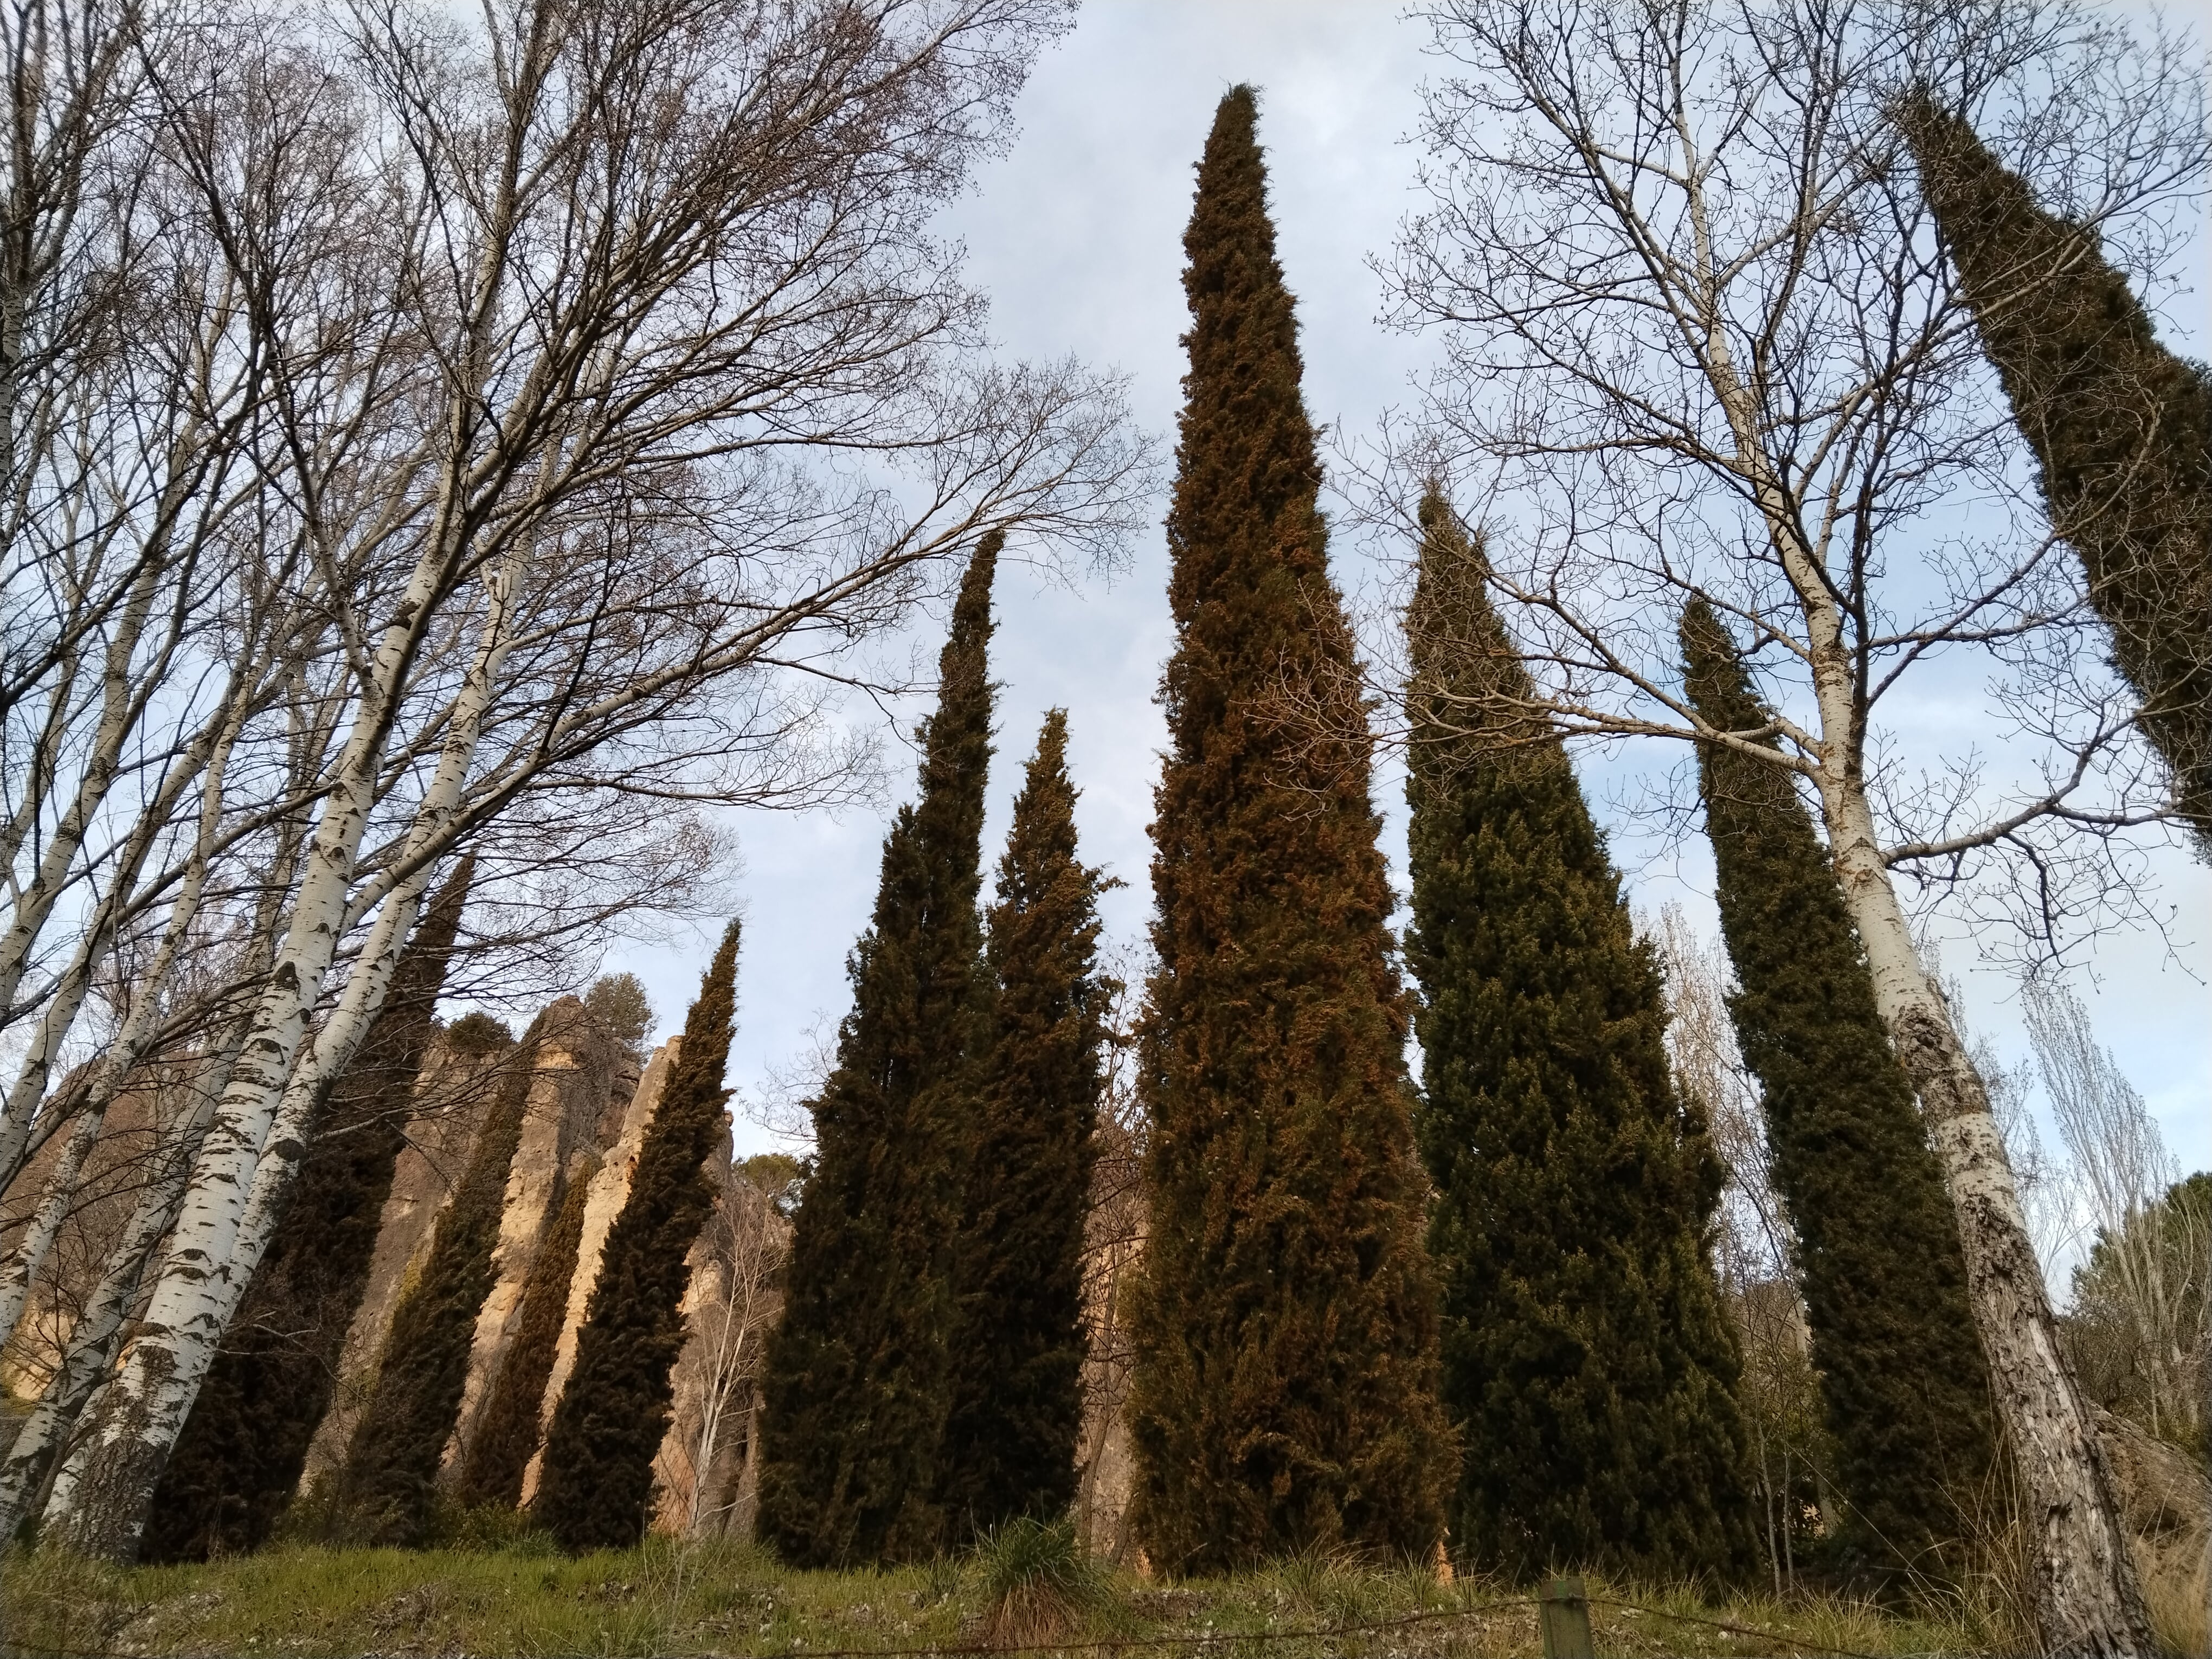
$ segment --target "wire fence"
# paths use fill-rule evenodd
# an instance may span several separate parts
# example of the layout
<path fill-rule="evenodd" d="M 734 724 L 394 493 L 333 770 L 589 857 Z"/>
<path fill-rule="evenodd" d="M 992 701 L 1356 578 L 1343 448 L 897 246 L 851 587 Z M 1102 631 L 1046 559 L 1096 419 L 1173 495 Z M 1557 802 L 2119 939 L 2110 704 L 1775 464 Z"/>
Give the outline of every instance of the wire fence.
<path fill-rule="evenodd" d="M 1231 1650 L 1294 1643 L 1317 1644 L 1327 1652 L 1333 1647 L 1420 1626 L 1478 1618 L 1518 1608 L 1541 1609 L 1544 1598 L 1520 1595 L 1382 1618 L 1265 1631 L 1191 1631 L 1012 1643 L 978 1642 L 842 1648 L 782 1645 L 738 1650 L 765 1659 L 771 1653 L 777 1659 L 987 1659 L 995 1656 L 1134 1653 L 1192 1649 Z M 1706 1628 L 1771 1644 L 1768 1656 L 1832 1656 L 1836 1659 L 1885 1659 L 1860 1650 L 1833 1646 L 1802 1636 L 1599 1595 L 1589 1595 L 1586 1603 L 1649 1618 Z M 0 1659 L 150 1659 L 147 1653 L 15 1643 L 0 1636 Z M 604 1659 L 604 1654 L 532 1651 L 528 1659 Z M 236 1655 L 172 1650 L 159 1659 L 236 1659 Z"/>

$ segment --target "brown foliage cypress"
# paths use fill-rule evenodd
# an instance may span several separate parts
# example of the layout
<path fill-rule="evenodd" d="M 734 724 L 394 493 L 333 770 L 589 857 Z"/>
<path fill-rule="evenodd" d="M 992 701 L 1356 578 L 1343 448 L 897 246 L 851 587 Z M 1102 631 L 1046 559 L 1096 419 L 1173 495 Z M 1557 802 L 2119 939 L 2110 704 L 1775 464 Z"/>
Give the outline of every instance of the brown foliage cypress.
<path fill-rule="evenodd" d="M 534 1515 L 571 1553 L 634 1546 L 644 1533 L 652 1490 L 653 1459 L 665 1434 L 672 1396 L 671 1374 L 686 1334 L 680 1305 L 689 1282 L 689 1256 L 713 1204 L 706 1160 L 716 1151 L 727 1091 L 722 1083 L 732 1032 L 738 923 L 731 922 L 689 1013 L 677 1059 L 642 1141 L 626 1200 L 608 1234 L 578 1343 L 575 1363 L 549 1427 Z"/>
<path fill-rule="evenodd" d="M 1940 1572 L 1942 1552 L 1960 1536 L 1957 1500 L 1978 1500 L 1993 1453 L 1990 1386 L 1967 1297 L 1966 1268 L 1948 1199 L 1908 1080 L 1891 1049 L 1862 950 L 1823 845 L 1783 768 L 1715 744 L 1699 751 L 1700 788 L 1716 862 L 1720 921 L 1740 988 L 1729 1000 L 1745 1061 L 1760 1082 L 1776 1185 L 1794 1226 L 1812 1351 L 1836 1460 L 1832 1474 L 1850 1509 L 1830 1530 L 1877 1567 Z M 1743 734 L 1772 723 L 1717 615 L 1700 599 L 1686 609 L 1681 627 L 1687 689 L 1700 717 L 1717 730 Z"/>
<path fill-rule="evenodd" d="M 2094 228 L 2074 224 L 2039 207 L 2025 180 L 2001 166 L 1966 122 L 1921 94 L 1904 104 L 1902 125 L 1919 166 L 1923 188 L 2020 428 L 2037 459 L 2051 523 L 2081 556 L 2093 605 L 2112 630 L 2113 662 L 2140 698 L 2142 727 L 2171 768 L 2176 799 L 2206 851 L 2212 852 L 2212 378 L 2159 344 L 2149 316 L 2104 254 Z"/>
<path fill-rule="evenodd" d="M 418 1545 L 430 1522 L 440 1462 L 458 1419 L 479 1312 L 495 1282 L 494 1261 L 507 1187 L 544 1037 L 554 1010 L 540 1013 L 505 1063 L 508 1066 L 451 1200 L 438 1216 L 424 1269 L 398 1301 L 380 1358 L 371 1395 L 356 1426 L 334 1493 L 342 1522 L 363 1543 Z"/>
<path fill-rule="evenodd" d="M 463 859 L 430 902 L 356 1056 L 315 1115 L 309 1143 L 289 1200 L 158 1486 L 142 1549 L 146 1559 L 162 1563 L 251 1552 L 264 1542 L 296 1488 L 314 1432 L 330 1403 L 344 1339 L 366 1289 L 377 1235 L 425 1052 L 436 1030 L 435 1012 L 475 866 L 471 855 Z"/>
<path fill-rule="evenodd" d="M 1394 1557 L 1434 1547 L 1453 1463 L 1452 1437 L 1437 1403 L 1438 1316 L 1421 1236 L 1422 1182 L 1413 1159 L 1403 1055 L 1407 1012 L 1385 921 L 1392 905 L 1378 836 L 1352 638 L 1328 571 L 1315 434 L 1304 407 L 1292 301 L 1277 263 L 1250 88 L 1224 96 L 1205 148 L 1185 247 L 1192 321 L 1170 535 L 1176 641 L 1162 685 L 1171 738 L 1153 825 L 1158 969 L 1148 988 L 1140 1076 L 1151 1120 L 1146 1170 L 1152 1224 L 1131 1312 L 1138 1357 L 1130 1413 L 1139 1466 L 1133 1521 L 1155 1565 L 1178 1573 L 1225 1570 L 1295 1550 L 1346 1548 Z M 1285 687 L 1328 710 L 1322 735 L 1271 714 Z"/>
<path fill-rule="evenodd" d="M 762 1534 L 792 1565 L 829 1566 L 930 1557 L 943 1543 L 943 1516 L 936 1504 L 939 1449 L 949 1407 L 953 1253 L 967 1178 L 973 1091 L 990 1007 L 977 908 L 992 701 L 988 670 L 991 586 L 1003 538 L 993 532 L 979 544 L 961 586 L 940 662 L 939 704 L 922 731 L 920 799 L 899 812 L 884 842 L 880 883 L 872 922 L 848 963 L 854 1006 L 840 1027 L 837 1064 L 812 1107 L 817 1149 L 794 1219 L 783 1318 L 764 1352 L 759 1515 Z"/>
<path fill-rule="evenodd" d="M 531 1266 L 512 1337 L 462 1467 L 455 1493 L 463 1504 L 513 1508 L 519 1503 L 527 1466 L 541 1443 L 543 1401 L 555 1360 L 577 1264 L 588 1195 L 599 1165 L 597 1158 L 580 1158 L 575 1169 L 564 1172 L 565 1186 L 554 1222 Z"/>
<path fill-rule="evenodd" d="M 1048 712 L 1019 795 L 988 921 L 988 958 L 996 989 L 992 1041 L 975 1100 L 967 1202 L 956 1248 L 951 1401 L 940 1455 L 939 1501 L 956 1538 L 997 1528 L 1020 1516 L 1052 1521 L 1075 1499 L 1075 1457 L 1083 1412 L 1083 1262 L 1108 1001 L 1117 987 L 1094 972 L 1102 875 L 1079 861 L 1073 811 L 1077 793 L 1067 775 L 1066 714 Z"/>

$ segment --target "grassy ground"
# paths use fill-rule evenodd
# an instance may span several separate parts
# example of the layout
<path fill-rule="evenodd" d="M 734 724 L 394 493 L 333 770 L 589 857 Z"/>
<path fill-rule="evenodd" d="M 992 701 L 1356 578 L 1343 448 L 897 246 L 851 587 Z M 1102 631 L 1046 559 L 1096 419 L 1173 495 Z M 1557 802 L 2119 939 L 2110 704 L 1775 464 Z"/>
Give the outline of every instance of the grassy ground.
<path fill-rule="evenodd" d="M 747 1547 L 652 1543 L 638 1551 L 568 1560 L 524 1540 L 494 1548 L 410 1552 L 289 1547 L 204 1566 L 111 1570 L 46 1553 L 0 1557 L 0 1612 L 10 1654 L 392 1656 L 778 1655 L 799 1659 L 945 1647 L 1203 1654 L 1206 1659 L 1318 1659 L 1318 1656 L 1534 1656 L 1541 1651 L 1535 1609 L 1499 1586 L 1467 1580 L 1445 1587 L 1425 1571 L 1382 1572 L 1305 1559 L 1229 1580 L 1163 1585 L 1004 1550 L 933 1567 L 871 1573 L 792 1573 Z M 1957 1654 L 2000 1651 L 2006 1644 L 1966 1622 L 1900 1619 L 1842 1602 L 1739 1600 L 1717 1606 L 1687 1596 L 1592 1584 L 1595 1650 L 1601 1655 Z M 1604 1597 L 1766 1632 L 1755 1637 L 1605 1605 Z"/>

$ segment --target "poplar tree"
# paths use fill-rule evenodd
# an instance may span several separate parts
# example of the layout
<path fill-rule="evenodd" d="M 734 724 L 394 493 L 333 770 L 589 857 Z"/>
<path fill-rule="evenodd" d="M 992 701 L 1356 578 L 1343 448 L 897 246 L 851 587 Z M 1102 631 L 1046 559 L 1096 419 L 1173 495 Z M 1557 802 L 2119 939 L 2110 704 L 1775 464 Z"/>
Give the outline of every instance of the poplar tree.
<path fill-rule="evenodd" d="M 262 1545 L 298 1486 L 312 1438 L 330 1404 L 345 1337 L 367 1287 L 377 1236 L 424 1055 L 437 1030 L 435 1012 L 474 870 L 473 855 L 463 858 L 433 898 L 394 972 L 386 1000 L 349 1066 L 316 1115 L 313 1136 L 277 1226 L 158 1485 L 141 1549 L 149 1561 L 168 1562 L 250 1552 Z"/>
<path fill-rule="evenodd" d="M 2026 181 L 1997 161 L 1966 121 L 1921 94 L 1905 100 L 1901 113 L 1929 202 L 1989 358 L 2001 378 L 2018 426 L 2035 456 L 2052 526 L 2079 553 L 2093 606 L 2112 630 L 2113 661 L 2139 698 L 2142 728 L 2172 769 L 2176 800 L 2206 850 L 2212 851 L 2212 378 L 2159 343 L 2149 315 L 2104 253 L 2094 228 L 2072 223 L 2038 205 Z"/>
<path fill-rule="evenodd" d="M 574 1364 L 548 1428 L 534 1516 L 570 1553 L 632 1547 L 643 1536 L 652 1494 L 653 1459 L 665 1437 L 672 1395 L 671 1372 L 682 1350 L 686 1328 L 680 1307 L 690 1277 L 688 1259 L 714 1203 L 706 1161 L 718 1149 L 727 1092 L 722 1084 L 732 1033 L 738 924 L 732 921 L 704 976 L 662 1096 L 644 1133 L 625 1201 L 609 1231 L 578 1340 Z"/>
<path fill-rule="evenodd" d="M 1252 88 L 1239 86 L 1222 99 L 1200 161 L 1183 279 L 1193 317 L 1169 538 L 1176 643 L 1162 684 L 1170 739 L 1153 823 L 1156 972 L 1149 983 L 1139 1071 L 1151 1125 L 1145 1161 L 1151 1228 L 1131 1310 L 1137 1358 L 1129 1413 L 1138 1465 L 1132 1519 L 1155 1567 L 1177 1573 L 1222 1571 L 1306 1548 L 1424 1555 L 1438 1542 L 1453 1442 L 1437 1402 L 1436 1296 L 1420 1240 L 1422 1185 L 1411 1146 L 1404 1001 L 1385 922 L 1392 904 L 1370 790 L 1370 756 L 1352 639 L 1328 570 L 1315 434 L 1304 406 L 1292 303 L 1276 258 Z M 1321 721 L 1296 719 L 1285 705 L 1310 702 Z"/>
<path fill-rule="evenodd" d="M 441 1459 L 457 1423 L 480 1311 L 495 1283 L 494 1261 L 507 1183 L 542 1045 L 556 1004 L 540 1013 L 504 1063 L 508 1066 L 452 1197 L 438 1215 L 422 1271 L 398 1300 L 378 1361 L 376 1375 L 337 1477 L 337 1501 L 349 1529 L 363 1543 L 413 1545 L 420 1543 L 430 1522 Z"/>
<path fill-rule="evenodd" d="M 991 585 L 1003 538 L 993 532 L 980 543 L 963 580 L 941 658 L 939 707 L 922 728 L 919 800 L 900 811 L 884 842 L 879 887 L 871 925 L 848 961 L 854 1006 L 840 1026 L 836 1064 L 812 1108 L 817 1151 L 794 1218 L 783 1319 L 763 1354 L 760 1534 L 792 1565 L 815 1567 L 927 1558 L 939 1549 L 944 1528 L 935 1498 L 940 1444 L 950 1406 L 953 1248 L 965 1190 L 972 1094 L 990 1009 L 977 905 L 993 692 L 988 676 Z"/>
<path fill-rule="evenodd" d="M 988 921 L 988 959 L 996 992 L 992 1041 L 975 1100 L 968 1196 L 957 1240 L 951 1401 L 939 1460 L 939 1503 L 956 1535 L 992 1529 L 1018 1516 L 1054 1519 L 1075 1499 L 1075 1456 L 1083 1411 L 1082 1272 L 1108 1003 L 1115 986 L 1095 972 L 1101 872 L 1079 862 L 1064 710 L 1048 712 L 1014 811 Z"/>
<path fill-rule="evenodd" d="M 1662 1580 L 1732 1571 L 1748 1553 L 1742 1431 L 1732 1395 L 1741 1364 L 1707 1255 L 1723 1175 L 1695 1105 L 1677 1096 L 1664 1043 L 1667 1013 L 1660 966 L 1632 921 L 1561 739 L 1530 708 L 1534 687 L 1485 592 L 1486 562 L 1434 491 L 1422 502 L 1419 578 L 1408 616 L 1412 923 L 1406 953 L 1424 993 L 1417 1023 L 1425 1066 L 1418 1137 L 1435 1189 L 1428 1243 L 1443 1285 L 1444 1400 L 1466 1437 L 1451 1524 L 1458 1547 L 1477 1565 L 1520 1577 L 1578 1565 Z"/>
<path fill-rule="evenodd" d="M 1967 1297 L 1964 1261 L 1942 1179 L 1919 1118 L 1913 1091 L 1889 1045 L 1861 947 L 1813 822 L 1783 768 L 1711 743 L 1699 750 L 1700 790 L 1716 861 L 1720 921 L 1739 988 L 1729 1001 L 1744 1060 L 1760 1082 L 1775 1185 L 1794 1226 L 1811 1347 L 1836 1460 L 1832 1479 L 1850 1506 L 1843 1532 L 1856 1551 L 1881 1565 L 1929 1570 L 1958 1534 L 1957 1499 L 1980 1491 L 1992 1458 L 1991 1396 Z M 1680 625 L 1687 690 L 1700 720 L 1713 729 L 1774 748 L 1772 713 L 1759 700 L 1733 641 L 1709 605 L 1693 600 Z"/>

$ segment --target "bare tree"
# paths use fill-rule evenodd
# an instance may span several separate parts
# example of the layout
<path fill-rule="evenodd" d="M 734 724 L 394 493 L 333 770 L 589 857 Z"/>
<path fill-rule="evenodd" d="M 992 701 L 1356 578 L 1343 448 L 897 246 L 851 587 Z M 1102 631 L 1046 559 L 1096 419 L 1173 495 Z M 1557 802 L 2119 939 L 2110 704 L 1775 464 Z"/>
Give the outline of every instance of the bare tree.
<path fill-rule="evenodd" d="M 2200 1446 L 2205 1426 L 2207 1279 L 2212 1276 L 2212 1217 L 2200 1196 L 2180 1188 L 2180 1168 L 2167 1152 L 2155 1121 L 2109 1049 L 2098 1042 L 2081 1002 L 2059 987 L 2036 981 L 2027 990 L 2024 1012 L 2037 1066 L 2069 1158 L 2073 1185 L 2087 1212 L 2079 1218 L 2092 1236 L 2089 1259 L 2076 1273 L 2073 1335 L 2105 1339 L 2100 1369 L 2117 1401 L 2122 1394 L 2150 1434 Z"/>
<path fill-rule="evenodd" d="M 2006 0 L 1942 9 L 1863 0 L 1710 8 L 1656 0 L 1512 0 L 1428 8 L 1446 72 L 1426 93 L 1427 209 L 1409 223 L 1389 271 L 1403 323 L 1446 330 L 1420 467 L 1455 469 L 1485 495 L 1488 556 L 1470 552 L 1542 688 L 1528 706 L 1470 711 L 1469 729 L 1521 724 L 1577 738 L 1703 740 L 1790 770 L 1814 799 L 1899 1057 L 1914 1084 L 1954 1204 L 1977 1321 L 2027 1504 L 2043 1639 L 2069 1654 L 2148 1654 L 2153 1644 L 2106 1461 L 2068 1364 L 1984 1084 L 1912 943 L 1903 883 L 1941 894 L 1972 920 L 2018 922 L 2033 950 L 2062 951 L 2084 925 L 2139 904 L 2142 836 L 2172 811 L 2065 551 L 2051 534 L 1890 114 L 1913 88 L 1966 114 L 2031 179 L 2067 180 L 2072 215 L 2117 236 L 2201 185 L 2207 157 L 2198 79 L 2181 48 L 2139 43 L 2069 4 Z M 1681 690 L 1676 624 L 1693 595 L 1731 621 L 1780 712 L 1761 731 L 1720 732 L 1702 725 Z M 1900 687 L 1948 685 L 1967 659 L 1990 674 L 1993 722 L 2019 764 L 1992 777 L 1974 750 L 1923 753 L 1907 775 L 1887 719 Z"/>
<path fill-rule="evenodd" d="M 82 1550 L 127 1557 L 163 1459 L 268 1236 L 324 1091 L 373 1017 L 437 862 L 479 836 L 580 844 L 589 824 L 631 811 L 645 837 L 696 802 L 798 805 L 842 788 L 854 757 L 823 738 L 824 701 L 853 678 L 852 647 L 906 617 L 945 558 L 996 526 L 1049 557 L 1112 548 L 1141 492 L 1147 454 L 1127 435 L 1117 386 L 1066 364 L 1001 369 L 985 357 L 980 305 L 927 226 L 975 158 L 1002 141 L 1008 106 L 1036 51 L 1066 19 L 1054 0 L 720 0 L 706 6 L 520 0 L 467 27 L 395 3 L 320 18 L 208 19 L 146 69 L 141 111 L 179 219 L 202 233 L 210 271 L 240 297 L 223 356 L 254 365 L 236 524 L 248 574 L 281 550 L 289 573 L 258 619 L 307 609 L 309 645 L 263 620 L 289 672 L 244 714 L 252 769 L 226 777 L 219 839 L 233 872 L 252 872 L 256 840 L 305 815 L 303 855 L 285 880 L 243 1043 L 207 1127 L 142 1319 L 53 1486 L 46 1526 Z M 23 932 L 40 935 L 62 908 L 17 906 Z M 300 754 L 312 757 L 305 797 L 280 781 Z M 156 907 L 176 878 L 137 883 Z M 237 659 L 210 642 L 195 661 Z"/>
<path fill-rule="evenodd" d="M 1679 904 L 1664 906 L 1649 930 L 1667 969 L 1669 1056 L 1686 1097 L 1696 1101 L 1705 1115 L 1711 1142 L 1727 1172 L 1714 1243 L 1715 1267 L 1744 1355 L 1737 1400 L 1750 1434 L 1771 1579 L 1777 1595 L 1795 1586 L 1795 1550 L 1799 1536 L 1812 1530 L 1802 1490 L 1820 1491 L 1826 1458 L 1818 1380 L 1811 1364 L 1809 1330 L 1794 1260 L 1795 1238 L 1773 1185 L 1759 1087 L 1741 1058 L 1726 1002 L 1731 974 L 1722 942 L 1700 939 Z"/>

